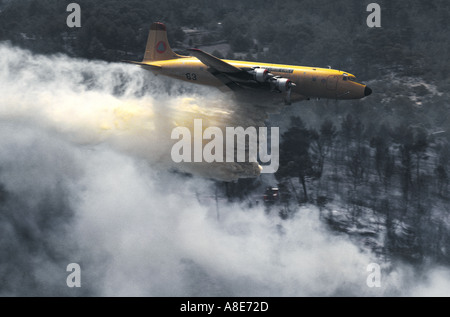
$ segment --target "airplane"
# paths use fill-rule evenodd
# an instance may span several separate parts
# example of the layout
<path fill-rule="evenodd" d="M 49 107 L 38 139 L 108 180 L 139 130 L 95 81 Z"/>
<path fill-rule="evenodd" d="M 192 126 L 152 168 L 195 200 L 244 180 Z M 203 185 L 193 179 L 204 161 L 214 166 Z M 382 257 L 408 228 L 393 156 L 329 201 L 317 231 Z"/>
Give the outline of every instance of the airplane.
<path fill-rule="evenodd" d="M 188 50 L 192 56 L 179 55 L 172 50 L 168 42 L 166 26 L 162 23 L 156 22 L 151 25 L 146 46 L 144 57 L 141 62 L 133 61 L 122 61 L 134 64 L 158 74 L 198 84 L 218 87 L 222 92 L 232 91 L 238 96 L 245 96 L 251 100 L 268 101 L 266 100 L 283 102 L 288 105 L 293 102 L 313 98 L 320 98 L 341 100 L 360 99 L 370 95 L 373 91 L 368 86 L 357 82 L 355 76 L 345 71 L 326 68 L 274 64 L 246 61 L 227 60 L 218 58 L 201 50 L 193 48 Z"/>

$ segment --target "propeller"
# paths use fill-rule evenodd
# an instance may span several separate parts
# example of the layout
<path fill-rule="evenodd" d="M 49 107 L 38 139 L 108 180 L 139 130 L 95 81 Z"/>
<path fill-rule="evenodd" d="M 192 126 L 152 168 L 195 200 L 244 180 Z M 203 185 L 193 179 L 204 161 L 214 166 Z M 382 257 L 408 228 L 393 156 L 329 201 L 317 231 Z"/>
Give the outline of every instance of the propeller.
<path fill-rule="evenodd" d="M 289 81 L 287 85 L 288 86 L 285 100 L 285 105 L 291 105 L 291 97 L 292 87 L 296 87 L 296 84 L 291 81 Z"/>
<path fill-rule="evenodd" d="M 292 90 L 290 86 L 287 91 L 285 102 L 285 105 L 291 105 L 291 92 Z"/>
<path fill-rule="evenodd" d="M 288 78 L 284 78 L 280 76 L 275 76 L 266 69 L 258 67 L 251 67 L 253 68 L 247 72 L 252 75 L 255 81 L 261 83 L 269 82 L 271 90 L 272 92 L 287 93 L 284 99 L 286 105 L 291 105 L 291 97 L 292 87 L 296 87 L 296 84 Z"/>

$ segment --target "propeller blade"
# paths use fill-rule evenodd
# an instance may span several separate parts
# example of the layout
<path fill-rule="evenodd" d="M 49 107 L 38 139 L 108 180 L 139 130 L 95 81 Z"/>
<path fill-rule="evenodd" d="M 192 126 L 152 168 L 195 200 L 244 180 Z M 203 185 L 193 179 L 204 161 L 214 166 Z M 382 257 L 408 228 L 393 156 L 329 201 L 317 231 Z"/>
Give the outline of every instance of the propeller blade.
<path fill-rule="evenodd" d="M 287 105 L 291 105 L 291 95 L 292 87 L 296 87 L 296 84 L 290 81 L 289 84 L 289 85 L 286 96 L 285 103 Z"/>
<path fill-rule="evenodd" d="M 287 91 L 285 102 L 285 105 L 291 105 L 291 93 L 292 89 L 291 86 L 290 86 Z"/>

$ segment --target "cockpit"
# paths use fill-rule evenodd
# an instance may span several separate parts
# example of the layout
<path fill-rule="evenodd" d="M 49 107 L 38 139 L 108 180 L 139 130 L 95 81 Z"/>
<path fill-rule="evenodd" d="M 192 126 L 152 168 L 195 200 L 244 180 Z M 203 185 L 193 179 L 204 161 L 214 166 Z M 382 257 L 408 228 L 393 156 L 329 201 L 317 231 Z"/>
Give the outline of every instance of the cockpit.
<path fill-rule="evenodd" d="M 346 74 L 348 73 L 343 73 L 343 80 L 346 81 L 347 81 L 347 80 L 356 82 L 356 77 L 352 75 Z"/>
<path fill-rule="evenodd" d="M 349 81 L 354 82 L 359 86 L 363 86 L 364 88 L 364 96 L 367 96 L 371 94 L 373 90 L 366 85 L 361 83 L 357 83 L 356 81 L 356 77 L 353 75 L 347 73 L 343 73 L 342 76 L 343 76 L 342 79 L 344 81 Z M 353 86 L 354 86 L 354 84 L 350 85 Z"/>

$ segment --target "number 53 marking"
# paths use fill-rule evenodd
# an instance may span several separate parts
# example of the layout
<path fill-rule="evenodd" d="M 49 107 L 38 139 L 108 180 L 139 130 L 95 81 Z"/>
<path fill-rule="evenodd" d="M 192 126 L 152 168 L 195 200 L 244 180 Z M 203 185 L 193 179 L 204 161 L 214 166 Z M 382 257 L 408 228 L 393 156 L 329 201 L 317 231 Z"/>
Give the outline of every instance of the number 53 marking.
<path fill-rule="evenodd" d="M 194 73 L 186 73 L 185 75 L 187 80 L 195 80 L 193 81 L 197 80 L 197 75 Z"/>

